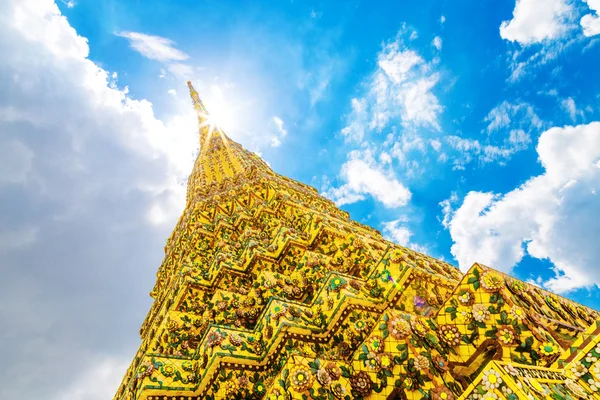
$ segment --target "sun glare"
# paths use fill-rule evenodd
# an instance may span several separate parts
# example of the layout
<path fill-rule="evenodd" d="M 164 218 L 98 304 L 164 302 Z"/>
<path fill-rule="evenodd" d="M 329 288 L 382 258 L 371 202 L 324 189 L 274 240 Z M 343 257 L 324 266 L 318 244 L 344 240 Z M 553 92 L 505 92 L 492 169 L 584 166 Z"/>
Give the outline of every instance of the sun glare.
<path fill-rule="evenodd" d="M 210 124 L 220 128 L 227 133 L 235 129 L 235 117 L 233 114 L 234 107 L 228 104 L 221 90 L 218 86 L 212 86 L 212 96 L 207 101 L 205 105 L 207 109 L 209 116 L 208 120 Z"/>

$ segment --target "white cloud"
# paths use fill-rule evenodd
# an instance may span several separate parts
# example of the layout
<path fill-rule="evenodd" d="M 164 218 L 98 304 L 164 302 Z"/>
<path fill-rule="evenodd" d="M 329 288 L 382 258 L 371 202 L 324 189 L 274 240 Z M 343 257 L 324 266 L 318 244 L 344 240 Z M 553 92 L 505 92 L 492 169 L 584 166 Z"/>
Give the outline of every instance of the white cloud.
<path fill-rule="evenodd" d="M 412 137 L 402 136 L 399 140 L 395 140 L 391 148 L 390 152 L 400 163 L 402 165 L 406 166 L 410 160 L 409 153 L 414 152 L 425 153 L 426 149 L 425 141 L 419 137 Z"/>
<path fill-rule="evenodd" d="M 177 93 L 175 89 L 169 89 L 167 92 L 168 94 L 172 96 L 176 96 Z"/>
<path fill-rule="evenodd" d="M 507 102 L 505 102 L 491 110 L 487 117 L 485 119 L 489 124 L 487 130 L 490 132 L 510 125 L 511 120 L 511 116 L 509 114 L 510 107 Z"/>
<path fill-rule="evenodd" d="M 461 137 L 457 135 L 444 136 L 444 140 L 457 154 L 452 155 L 454 165 L 454 169 L 464 169 L 466 164 L 476 160 L 482 163 L 498 162 L 501 166 L 516 153 L 528 148 L 531 141 L 531 137 L 544 125 L 530 104 L 526 103 L 511 103 L 506 101 L 493 108 L 483 120 L 488 123 L 487 128 L 482 132 L 487 134 L 485 138 L 481 140 Z"/>
<path fill-rule="evenodd" d="M 438 118 L 443 108 L 433 90 L 439 80 L 439 74 L 433 71 L 433 64 L 424 60 L 416 51 L 407 48 L 402 41 L 402 36 L 400 33 L 396 39 L 385 46 L 378 55 L 378 69 L 364 81 L 366 92 L 364 97 L 352 99 L 352 110 L 347 119 L 347 126 L 340 131 L 348 140 L 361 141 L 367 131 L 379 132 L 390 123 L 398 119 L 404 127 L 427 127 L 439 131 L 439 123 Z"/>
<path fill-rule="evenodd" d="M 368 118 L 369 120 L 369 115 L 367 111 L 367 99 L 361 99 L 353 98 L 351 101 L 352 112 L 347 125 L 341 130 L 342 135 L 346 137 L 347 140 L 356 141 L 361 141 L 365 135 L 365 131 L 369 125 Z"/>
<path fill-rule="evenodd" d="M 390 164 L 392 161 L 392 159 L 389 153 L 385 152 L 381 152 L 379 156 L 379 160 L 384 164 Z"/>
<path fill-rule="evenodd" d="M 499 145 L 487 144 L 482 144 L 479 140 L 459 137 L 460 136 L 450 135 L 443 138 L 450 146 L 460 154 L 454 157 L 454 169 L 464 169 L 466 164 L 476 160 L 482 163 L 498 162 L 502 166 L 513 154 L 526 149 L 531 142 L 530 136 L 521 129 L 515 129 L 510 131 L 508 136 Z"/>
<path fill-rule="evenodd" d="M 530 136 L 521 129 L 514 129 L 509 132 L 508 142 L 517 148 L 525 148 L 531 141 Z"/>
<path fill-rule="evenodd" d="M 500 29 L 500 36 L 504 39 L 518 42 L 522 45 L 528 45 L 558 38 L 564 35 L 570 27 L 569 18 L 572 12 L 572 5 L 566 0 L 517 0 L 513 14 L 513 18 L 509 21 L 502 22 Z"/>
<path fill-rule="evenodd" d="M 440 23 L 443 24 L 445 23 L 446 19 L 444 15 L 442 15 L 440 19 Z"/>
<path fill-rule="evenodd" d="M 56 400 L 103 400 L 112 398 L 115 393 L 114 388 L 118 387 L 129 364 L 130 360 L 119 359 L 112 357 L 108 357 L 100 360 L 93 360 L 91 368 L 78 372 L 75 381 L 69 384 Z"/>
<path fill-rule="evenodd" d="M 301 67 L 298 72 L 297 83 L 297 88 L 307 92 L 310 106 L 314 106 L 326 97 L 330 91 L 332 81 L 336 80 L 336 75 L 342 72 L 347 67 L 340 55 L 336 54 L 332 46 L 333 42 L 332 39 L 324 39 L 322 45 L 310 52 L 304 49 L 304 46 L 298 46 L 298 52 L 297 59 L 304 64 L 312 64 L 313 68 L 307 68 Z M 307 56 L 311 61 L 303 61 Z"/>
<path fill-rule="evenodd" d="M 407 81 L 409 72 L 416 66 L 423 63 L 423 59 L 413 50 L 407 50 L 401 51 L 398 47 L 398 43 L 394 42 L 386 47 L 379 55 L 378 65 L 385 73 L 386 77 L 394 83 L 399 84 Z"/>
<path fill-rule="evenodd" d="M 498 131 L 508 127 L 526 127 L 528 131 L 532 129 L 538 129 L 542 127 L 542 122 L 535 112 L 532 106 L 527 103 L 512 103 L 505 101 L 495 107 L 489 112 L 484 121 L 489 122 L 487 129 L 488 132 Z"/>
<path fill-rule="evenodd" d="M 572 120 L 575 120 L 577 111 L 576 106 L 574 100 L 570 97 L 566 99 L 565 99 L 561 102 L 561 106 L 568 112 Z"/>
<path fill-rule="evenodd" d="M 20 227 L 15 229 L 9 230 L 0 230 L 0 252 L 17 248 L 21 248 L 26 247 L 32 244 L 36 241 L 38 232 L 38 228 L 29 226 L 30 227 Z"/>
<path fill-rule="evenodd" d="M 441 221 L 442 224 L 447 230 L 450 226 L 450 222 L 452 218 L 453 214 L 453 204 L 458 201 L 458 197 L 456 192 L 452 192 L 450 198 L 446 199 L 439 203 L 442 208 L 443 218 Z"/>
<path fill-rule="evenodd" d="M 0 331 L 0 348 L 5 364 L 10 365 L 0 390 L 0 399 L 108 399 L 116 389 L 124 369 L 140 343 L 137 332 L 150 303 L 147 293 L 153 284 L 153 276 L 146 273 L 161 264 L 164 243 L 185 202 L 184 189 L 180 184 L 190 171 L 197 142 L 195 115 L 187 100 L 184 113 L 161 121 L 156 118 L 149 101 L 130 99 L 125 89 L 118 89 L 112 75 L 88 59 L 89 49 L 86 39 L 78 35 L 53 2 L 40 0 L 0 0 L 0 75 L 11 79 L 0 79 L 0 194 L 3 211 L 0 216 L 0 261 L 3 277 L 0 281 L 0 321 L 8 321 Z M 57 360 L 69 368 L 56 368 Z"/>
<path fill-rule="evenodd" d="M 579 7 L 575 6 L 576 2 L 572 0 L 517 0 L 513 14 L 513 19 L 502 23 L 500 29 L 501 38 L 521 44 L 507 52 L 507 61 L 509 65 L 510 75 L 507 80 L 512 83 L 516 82 L 540 68 L 555 60 L 575 44 L 580 43 L 581 35 L 574 34 L 577 27 L 576 19 L 579 14 Z"/>
<path fill-rule="evenodd" d="M 167 65 L 167 69 L 175 78 L 183 81 L 192 80 L 195 82 L 198 82 L 198 79 L 196 79 L 196 69 L 188 64 L 180 63 L 171 63 Z"/>
<path fill-rule="evenodd" d="M 166 38 L 135 32 L 119 32 L 115 35 L 129 39 L 131 47 L 145 57 L 154 60 L 163 62 L 188 60 L 189 55 L 182 51 L 174 47 L 174 42 Z"/>
<path fill-rule="evenodd" d="M 398 219 L 382 223 L 383 229 L 383 234 L 385 238 L 402 246 L 407 247 L 422 253 L 428 253 L 427 248 L 418 244 L 414 243 L 410 240 L 413 235 L 412 231 L 405 225 L 409 220 L 403 216 Z"/>
<path fill-rule="evenodd" d="M 392 241 L 402 246 L 408 246 L 412 235 L 412 233 L 406 226 L 402 225 L 408 221 L 403 218 L 383 223 L 383 232 L 386 237 Z"/>
<path fill-rule="evenodd" d="M 287 135 L 287 131 L 284 127 L 284 123 L 282 119 L 280 117 L 276 116 L 275 115 L 272 119 L 278 131 L 281 136 L 285 136 Z"/>
<path fill-rule="evenodd" d="M 580 20 L 580 24 L 583 29 L 584 36 L 594 36 L 600 34 L 600 0 L 583 0 L 588 6 L 592 12 L 592 13 L 584 15 Z"/>
<path fill-rule="evenodd" d="M 175 47 L 175 42 L 166 38 L 135 32 L 117 32 L 115 35 L 128 39 L 131 47 L 145 57 L 149 59 L 158 61 L 164 63 L 164 68 L 161 68 L 159 78 L 163 79 L 167 78 L 167 70 L 175 79 L 183 81 L 192 80 L 198 85 L 200 81 L 197 73 L 198 69 L 190 65 L 182 62 L 189 59 L 189 55 Z"/>
<path fill-rule="evenodd" d="M 274 136 L 271 139 L 271 147 L 279 147 L 281 145 L 281 141 L 278 137 Z"/>
<path fill-rule="evenodd" d="M 437 83 L 439 78 L 438 74 L 434 74 L 425 78 L 419 80 L 406 88 L 406 90 L 398 93 L 398 99 L 404 106 L 404 111 L 402 114 L 402 118 L 405 124 L 410 124 L 428 126 L 439 130 L 438 116 L 442 109 L 437 98 L 431 91 Z"/>
<path fill-rule="evenodd" d="M 392 166 L 392 159 L 398 160 L 394 165 L 403 169 L 407 175 L 414 175 L 419 167 L 419 162 L 406 155 L 411 152 L 425 153 L 427 141 L 422 138 L 428 132 L 436 133 L 440 130 L 439 115 L 442 111 L 442 107 L 433 91 L 440 78 L 439 73 L 434 71 L 435 61 L 427 62 L 421 55 L 404 44 L 403 37 L 410 35 L 404 25 L 395 39 L 384 46 L 377 56 L 377 69 L 362 82 L 363 91 L 362 95 L 351 100 L 351 111 L 346 117 L 346 126 L 340 131 L 347 143 L 353 143 L 360 146 L 360 151 L 354 150 L 349 153 L 348 160 L 343 166 L 340 176 L 344 182 L 339 188 L 329 188 L 326 193 L 340 204 L 347 204 L 364 199 L 366 195 L 370 195 L 388 207 L 398 207 L 407 203 L 410 197 L 410 192 L 398 179 Z M 381 134 L 386 128 L 390 131 L 384 143 L 377 145 L 375 140 L 370 140 L 372 136 Z M 396 134 L 400 125 L 403 129 L 400 134 Z M 439 141 L 433 141 L 432 146 L 440 145 Z"/>
<path fill-rule="evenodd" d="M 287 131 L 284 126 L 284 122 L 280 117 L 276 116 L 274 116 L 271 120 L 275 127 L 276 133 L 277 134 L 273 136 L 272 135 L 270 145 L 271 143 L 271 147 L 279 147 L 281 144 L 281 139 L 286 136 L 288 132 Z"/>
<path fill-rule="evenodd" d="M 336 202 L 338 206 L 353 203 L 357 201 L 364 200 L 366 195 L 370 195 L 382 203 L 385 207 L 392 208 L 399 207 L 407 204 L 411 196 L 410 192 L 403 184 L 398 181 L 393 173 L 385 170 L 378 166 L 370 153 L 366 152 L 352 151 L 349 156 L 349 160 L 342 166 L 341 173 L 341 178 L 346 182 L 338 188 L 329 187 L 325 189 L 324 195 Z"/>
<path fill-rule="evenodd" d="M 527 254 L 532 257 L 551 260 L 557 275 L 542 284 L 546 287 L 559 293 L 582 287 L 600 284 L 600 271 L 595 267 L 600 253 L 595 239 L 600 233 L 600 205 L 596 193 L 600 185 L 600 121 L 591 124 L 548 129 L 540 137 L 537 148 L 540 161 L 546 170 L 543 174 L 530 179 L 521 186 L 503 195 L 496 195 L 491 193 L 471 192 L 466 196 L 461 206 L 452 214 L 450 207 L 445 209 L 445 219 L 454 243 L 451 250 L 463 271 L 471 266 L 473 262 L 481 262 L 504 271 L 509 271 Z"/>
<path fill-rule="evenodd" d="M 568 97 L 568 98 L 562 100 L 561 102 L 561 106 L 569 115 L 572 121 L 575 122 L 578 115 L 583 115 L 583 112 L 578 110 L 575 103 L 574 99 L 572 97 Z"/>
<path fill-rule="evenodd" d="M 14 183 L 13 184 L 26 182 L 27 176 L 31 169 L 34 155 L 30 148 L 15 138 L 7 139 L 0 137 L 0 160 L 2 160 L 2 168 L 0 168 L 0 187 L 4 184 Z M 2 121 L 2 117 L 0 114 L 0 124 Z"/>
<path fill-rule="evenodd" d="M 433 39 L 432 44 L 438 51 L 442 49 L 442 39 L 438 36 L 437 36 Z"/>

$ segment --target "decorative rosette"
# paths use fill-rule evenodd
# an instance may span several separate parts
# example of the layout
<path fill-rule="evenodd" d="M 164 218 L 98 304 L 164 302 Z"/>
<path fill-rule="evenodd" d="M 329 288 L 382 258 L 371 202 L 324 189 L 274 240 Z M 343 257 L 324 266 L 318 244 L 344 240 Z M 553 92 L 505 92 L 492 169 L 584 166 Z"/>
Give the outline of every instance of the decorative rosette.
<path fill-rule="evenodd" d="M 481 287 L 485 290 L 489 292 L 498 292 L 504 285 L 504 280 L 503 276 L 496 272 L 492 270 L 487 270 L 481 275 L 480 280 Z"/>
<path fill-rule="evenodd" d="M 490 312 L 485 304 L 474 304 L 472 310 L 473 319 L 478 322 L 483 323 L 485 323 L 490 316 Z"/>
<path fill-rule="evenodd" d="M 454 347 L 460 344 L 461 339 L 461 335 L 456 325 L 441 325 L 439 329 L 440 333 L 440 339 L 450 347 Z"/>
<path fill-rule="evenodd" d="M 323 386 L 326 387 L 330 385 L 332 381 L 332 379 L 330 375 L 326 369 L 322 368 L 317 371 L 316 378 L 319 383 Z"/>
<path fill-rule="evenodd" d="M 458 302 L 465 306 L 468 306 L 473 304 L 475 298 L 474 294 L 471 290 L 467 289 L 464 289 L 458 292 Z"/>
<path fill-rule="evenodd" d="M 342 373 L 342 372 L 341 368 L 334 363 L 330 362 L 326 364 L 325 368 L 326 370 L 329 374 L 332 379 L 333 380 L 337 380 L 341 377 Z"/>
<path fill-rule="evenodd" d="M 556 344 L 549 342 L 545 342 L 540 346 L 539 351 L 544 357 L 550 357 L 555 355 L 558 354 L 559 350 L 558 346 Z"/>
<path fill-rule="evenodd" d="M 388 332 L 394 339 L 399 340 L 404 339 L 410 335 L 410 328 L 411 330 L 410 324 L 407 320 L 397 315 L 390 318 L 387 323 Z"/>
<path fill-rule="evenodd" d="M 418 355 L 414 360 L 414 366 L 417 370 L 421 371 L 425 371 L 429 369 L 430 363 L 428 358 L 422 355 Z"/>
<path fill-rule="evenodd" d="M 483 372 L 482 383 L 483 388 L 487 391 L 491 391 L 495 389 L 499 388 L 503 381 L 499 372 L 493 369 L 489 369 Z"/>
<path fill-rule="evenodd" d="M 429 330 L 429 328 L 426 323 L 422 320 L 418 318 L 412 318 L 410 323 L 412 331 L 417 335 L 421 337 L 425 336 Z"/>
<path fill-rule="evenodd" d="M 365 344 L 370 351 L 374 353 L 380 353 L 384 351 L 384 341 L 382 337 L 377 335 L 375 335 L 367 339 L 367 340 Z"/>
<path fill-rule="evenodd" d="M 308 390 L 312 386 L 313 382 L 313 377 L 311 371 L 307 366 L 299 365 L 292 368 L 289 375 L 290 380 L 292 388 L 298 392 L 302 392 Z"/>
<path fill-rule="evenodd" d="M 454 397 L 455 398 L 453 394 L 447 387 L 443 385 L 440 385 L 435 387 L 432 391 L 432 400 L 454 400 Z"/>
<path fill-rule="evenodd" d="M 372 393 L 373 387 L 373 383 L 368 373 L 361 371 L 355 374 L 350 377 L 350 383 L 353 390 L 359 395 L 364 397 L 368 396 Z"/>
<path fill-rule="evenodd" d="M 219 345 L 222 342 L 223 338 L 220 332 L 216 331 L 210 331 L 207 336 L 206 339 L 206 346 L 209 348 Z"/>
<path fill-rule="evenodd" d="M 497 333 L 497 338 L 502 344 L 507 345 L 511 345 L 515 343 L 517 338 L 517 334 L 515 330 L 512 325 L 503 325 L 498 328 Z"/>
<path fill-rule="evenodd" d="M 172 376 L 175 372 L 176 371 L 175 367 L 171 364 L 163 364 L 161 368 L 160 367 L 160 371 L 165 377 L 169 377 Z"/>

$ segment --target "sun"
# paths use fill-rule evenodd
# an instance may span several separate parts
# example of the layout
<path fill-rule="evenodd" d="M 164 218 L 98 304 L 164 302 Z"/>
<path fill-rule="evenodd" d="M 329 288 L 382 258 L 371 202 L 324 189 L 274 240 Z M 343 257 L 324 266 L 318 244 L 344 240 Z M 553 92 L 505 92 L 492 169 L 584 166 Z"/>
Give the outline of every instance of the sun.
<path fill-rule="evenodd" d="M 233 132 L 236 128 L 235 122 L 236 120 L 234 113 L 235 107 L 228 103 L 220 88 L 217 86 L 212 86 L 212 96 L 207 99 L 206 106 L 208 114 L 207 119 L 209 124 L 219 128 L 226 132 Z"/>

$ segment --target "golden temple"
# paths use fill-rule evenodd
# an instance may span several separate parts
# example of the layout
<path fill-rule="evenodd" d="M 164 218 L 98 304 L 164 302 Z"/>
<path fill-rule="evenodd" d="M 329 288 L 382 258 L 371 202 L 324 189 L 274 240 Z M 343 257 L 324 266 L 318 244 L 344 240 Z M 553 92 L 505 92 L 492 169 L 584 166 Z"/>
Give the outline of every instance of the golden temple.
<path fill-rule="evenodd" d="M 448 264 L 385 240 L 377 230 L 356 222 L 311 187 L 273 172 L 263 160 L 227 137 L 221 129 L 211 124 L 207 111 L 193 87 L 188 83 L 199 122 L 200 150 L 188 182 L 186 207 L 165 247 L 165 258 L 158 270 L 156 284 L 151 292 L 154 302 L 140 330 L 141 345 L 113 400 L 280 399 L 509 399 L 600 399 L 600 317 L 598 312 L 480 264 L 474 264 L 466 274 Z"/>

